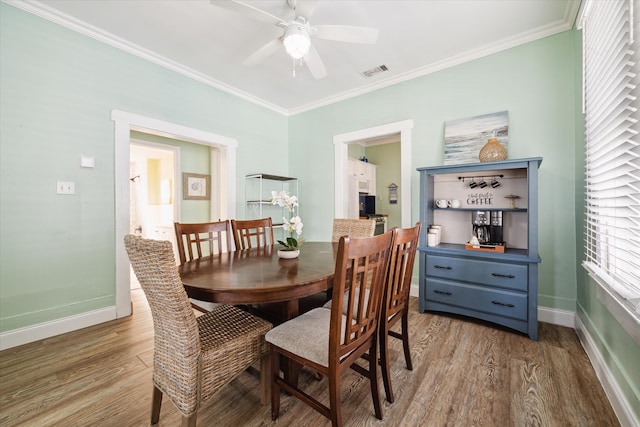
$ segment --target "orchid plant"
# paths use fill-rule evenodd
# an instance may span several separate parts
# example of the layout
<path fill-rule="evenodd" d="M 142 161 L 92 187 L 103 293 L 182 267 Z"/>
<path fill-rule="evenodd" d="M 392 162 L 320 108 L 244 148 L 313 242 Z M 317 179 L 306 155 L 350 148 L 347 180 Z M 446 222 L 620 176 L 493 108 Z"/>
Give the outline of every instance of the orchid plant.
<path fill-rule="evenodd" d="M 289 232 L 290 236 L 286 238 L 286 242 L 278 239 L 278 243 L 282 245 L 285 251 L 293 251 L 298 249 L 298 242 L 294 235 L 294 231 L 298 238 L 302 233 L 303 224 L 300 217 L 295 214 L 296 209 L 299 205 L 296 196 L 290 195 L 285 191 L 272 191 L 271 204 L 282 207 L 288 210 L 290 214 L 290 219 L 283 217 L 283 229 Z"/>

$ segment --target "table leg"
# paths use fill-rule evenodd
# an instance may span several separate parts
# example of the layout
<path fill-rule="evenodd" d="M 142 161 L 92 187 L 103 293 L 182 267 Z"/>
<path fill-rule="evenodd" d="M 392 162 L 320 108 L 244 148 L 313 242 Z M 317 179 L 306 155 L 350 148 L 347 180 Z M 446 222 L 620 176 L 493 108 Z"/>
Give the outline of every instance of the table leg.
<path fill-rule="evenodd" d="M 290 360 L 286 360 L 284 368 L 284 373 L 285 381 L 295 387 L 297 387 L 298 382 L 299 374 L 301 367 L 300 365 Z M 289 320 L 298 316 L 299 312 L 299 302 L 296 298 L 292 300 L 289 300 L 283 303 L 283 310 L 282 315 L 284 321 Z"/>

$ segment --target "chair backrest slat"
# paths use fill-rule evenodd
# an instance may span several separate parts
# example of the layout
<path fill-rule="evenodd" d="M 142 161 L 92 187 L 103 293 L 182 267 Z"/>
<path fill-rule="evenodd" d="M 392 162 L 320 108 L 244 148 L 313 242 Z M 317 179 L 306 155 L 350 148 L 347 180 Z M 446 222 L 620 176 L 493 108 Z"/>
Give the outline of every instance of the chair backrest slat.
<path fill-rule="evenodd" d="M 231 226 L 234 238 L 235 245 L 237 250 L 265 247 L 274 245 L 274 239 L 272 219 L 268 217 L 266 218 L 251 220 L 231 220 Z"/>
<path fill-rule="evenodd" d="M 381 235 L 365 238 L 341 237 L 339 242 L 334 279 L 333 294 L 333 303 L 331 307 L 330 355 L 329 360 L 337 360 L 363 344 L 365 340 L 374 339 L 377 331 L 377 326 L 381 311 L 384 288 L 393 237 L 395 232 L 388 232 Z M 346 313 L 346 324 L 339 330 L 342 320 L 343 313 Z M 338 358 L 331 357 L 332 354 Z"/>
<path fill-rule="evenodd" d="M 383 307 L 383 314 L 388 319 L 399 315 L 408 307 L 408 302 L 411 284 L 411 279 L 419 238 L 422 223 L 418 222 L 413 228 L 397 229 L 392 249 L 388 272 L 385 300 L 385 304 Z"/>
<path fill-rule="evenodd" d="M 225 220 L 224 221 L 201 223 L 174 223 L 178 250 L 181 264 L 196 259 L 213 254 L 232 251 L 231 240 L 231 229 L 229 221 Z"/>

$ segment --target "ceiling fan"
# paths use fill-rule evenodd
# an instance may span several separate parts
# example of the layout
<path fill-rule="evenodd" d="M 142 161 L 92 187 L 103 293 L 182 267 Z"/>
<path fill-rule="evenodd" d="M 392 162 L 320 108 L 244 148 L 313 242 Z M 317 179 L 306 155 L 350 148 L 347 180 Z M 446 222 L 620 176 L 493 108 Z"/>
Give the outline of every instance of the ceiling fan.
<path fill-rule="evenodd" d="M 312 37 L 330 40 L 355 43 L 375 44 L 378 36 L 378 30 L 374 28 L 344 25 L 320 25 L 312 26 L 309 20 L 316 8 L 318 0 L 281 0 L 286 3 L 285 12 L 287 16 L 283 18 L 277 16 L 266 10 L 256 7 L 255 4 L 267 4 L 263 2 L 253 2 L 253 4 L 248 0 L 211 0 L 212 4 L 247 15 L 253 18 L 283 28 L 283 35 L 272 40 L 257 50 L 244 61 L 243 65 L 251 66 L 260 63 L 278 50 L 284 45 L 285 50 L 293 59 L 303 61 L 317 80 L 328 75 L 325 66 L 317 51 L 311 43 Z"/>

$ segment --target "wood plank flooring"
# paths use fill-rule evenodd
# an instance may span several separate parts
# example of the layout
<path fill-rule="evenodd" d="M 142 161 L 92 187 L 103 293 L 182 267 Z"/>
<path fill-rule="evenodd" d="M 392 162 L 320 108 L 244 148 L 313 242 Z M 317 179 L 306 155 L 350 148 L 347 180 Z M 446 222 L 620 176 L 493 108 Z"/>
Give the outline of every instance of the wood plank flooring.
<path fill-rule="evenodd" d="M 412 297 L 410 319 L 413 372 L 405 369 L 400 340 L 391 340 L 392 381 L 396 400 L 392 405 L 383 400 L 383 421 L 375 418 L 367 381 L 353 371 L 343 378 L 342 395 L 345 426 L 618 426 L 618 422 L 589 361 L 572 329 L 541 323 L 538 343 L 510 330 L 458 317 L 417 312 L 417 299 Z M 141 289 L 132 292 L 134 315 L 129 317 L 0 352 L 0 426 L 148 426 L 152 387 L 153 327 L 148 305 Z M 248 371 L 242 374 L 198 411 L 198 426 L 330 426 L 326 419 L 291 396 L 283 395 L 279 420 L 271 422 L 269 406 L 260 405 L 258 379 Z M 300 380 L 312 395 L 328 399 L 325 379 L 317 381 L 310 372 L 302 371 Z M 159 426 L 175 426 L 180 424 L 180 415 L 171 402 L 164 398 Z M 385 392 L 380 378 L 381 396 Z"/>

